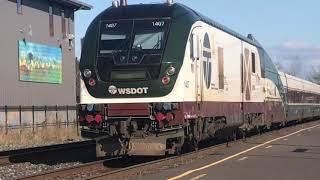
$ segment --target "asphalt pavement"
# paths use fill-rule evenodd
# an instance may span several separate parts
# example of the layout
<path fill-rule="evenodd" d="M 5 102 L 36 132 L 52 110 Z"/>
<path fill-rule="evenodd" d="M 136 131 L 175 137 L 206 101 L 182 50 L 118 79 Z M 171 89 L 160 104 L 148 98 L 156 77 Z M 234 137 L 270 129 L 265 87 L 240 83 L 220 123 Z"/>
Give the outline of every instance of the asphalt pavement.
<path fill-rule="evenodd" d="M 292 131 L 280 130 L 279 133 L 273 133 L 270 135 L 259 138 L 250 139 L 245 142 L 239 143 L 215 153 L 203 159 L 184 165 L 159 172 L 154 174 L 141 177 L 136 177 L 132 179 L 147 180 L 162 180 L 166 179 L 173 180 L 233 180 L 320 180 L 320 122 L 314 122 L 307 125 L 301 125 Z"/>

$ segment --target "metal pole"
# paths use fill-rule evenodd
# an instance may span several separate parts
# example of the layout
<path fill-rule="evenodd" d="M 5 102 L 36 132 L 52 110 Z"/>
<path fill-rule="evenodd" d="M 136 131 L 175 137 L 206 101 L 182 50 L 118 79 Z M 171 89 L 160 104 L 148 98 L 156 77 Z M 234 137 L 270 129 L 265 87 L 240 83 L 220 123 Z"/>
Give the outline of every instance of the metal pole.
<path fill-rule="evenodd" d="M 8 108 L 9 107 L 5 106 L 5 133 L 7 136 L 8 132 Z"/>
<path fill-rule="evenodd" d="M 45 125 L 43 126 L 47 127 L 47 106 L 45 104 L 45 111 L 44 109 L 45 117 L 45 123 L 44 121 Z"/>
<path fill-rule="evenodd" d="M 69 124 L 69 108 L 67 104 L 66 108 L 67 114 L 66 113 L 67 117 L 67 128 Z"/>
<path fill-rule="evenodd" d="M 77 103 L 76 108 L 76 124 L 77 136 L 79 136 L 79 107 L 80 107 Z"/>
<path fill-rule="evenodd" d="M 59 126 L 58 119 L 58 105 L 56 105 L 56 126 Z"/>
<path fill-rule="evenodd" d="M 32 130 L 34 134 L 35 130 L 35 111 L 34 113 L 35 109 L 34 104 L 32 107 Z"/>
<path fill-rule="evenodd" d="M 20 133 L 21 135 L 22 129 L 22 108 L 20 104 L 19 109 L 19 121 Z"/>

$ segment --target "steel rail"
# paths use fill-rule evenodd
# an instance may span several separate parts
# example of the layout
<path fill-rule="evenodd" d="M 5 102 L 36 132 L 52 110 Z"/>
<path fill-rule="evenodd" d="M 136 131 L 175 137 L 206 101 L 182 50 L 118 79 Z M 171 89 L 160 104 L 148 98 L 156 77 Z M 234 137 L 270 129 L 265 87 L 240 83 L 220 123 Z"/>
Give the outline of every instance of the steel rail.
<path fill-rule="evenodd" d="M 28 162 L 28 160 L 34 160 L 33 156 L 45 155 L 47 153 L 61 152 L 66 151 L 70 151 L 74 149 L 76 150 L 80 148 L 86 148 L 90 146 L 92 146 L 96 143 L 93 141 L 84 141 L 80 142 L 76 142 L 64 144 L 58 144 L 54 145 L 37 147 L 31 148 L 22 149 L 5 151 L 0 152 L 0 166 L 4 166 L 22 162 Z M 50 160 L 51 157 L 48 157 L 48 160 Z"/>

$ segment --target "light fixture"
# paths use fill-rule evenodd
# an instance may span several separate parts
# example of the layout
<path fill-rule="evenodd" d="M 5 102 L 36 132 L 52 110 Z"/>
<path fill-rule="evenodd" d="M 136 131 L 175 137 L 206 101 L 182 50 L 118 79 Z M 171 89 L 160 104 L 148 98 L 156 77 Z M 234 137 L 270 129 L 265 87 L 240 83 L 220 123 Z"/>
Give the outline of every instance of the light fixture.
<path fill-rule="evenodd" d="M 115 8 L 119 7 L 119 1 L 115 0 L 112 2 L 112 6 Z"/>
<path fill-rule="evenodd" d="M 162 80 L 163 85 L 168 85 L 170 82 L 170 77 L 166 75 L 166 76 L 163 77 Z"/>
<path fill-rule="evenodd" d="M 173 66 L 169 66 L 171 67 L 168 67 L 167 71 L 167 75 L 171 76 L 174 75 L 176 70 L 175 69 Z"/>
<path fill-rule="evenodd" d="M 87 111 L 91 112 L 92 110 L 93 112 L 94 106 L 93 104 L 92 104 L 88 104 L 87 107 Z"/>
<path fill-rule="evenodd" d="M 166 2 L 170 7 L 173 3 L 173 0 L 166 0 Z"/>
<path fill-rule="evenodd" d="M 83 73 L 86 78 L 90 78 L 92 75 L 92 74 L 91 70 L 87 69 L 86 68 L 83 72 Z"/>
<path fill-rule="evenodd" d="M 92 87 L 96 85 L 96 81 L 94 79 L 90 79 L 89 81 L 89 85 Z"/>

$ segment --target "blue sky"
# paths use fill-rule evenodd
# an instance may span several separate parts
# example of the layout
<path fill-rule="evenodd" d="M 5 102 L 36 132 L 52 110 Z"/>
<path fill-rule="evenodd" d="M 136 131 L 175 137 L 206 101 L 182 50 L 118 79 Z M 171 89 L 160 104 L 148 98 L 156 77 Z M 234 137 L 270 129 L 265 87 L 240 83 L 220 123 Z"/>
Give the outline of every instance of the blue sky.
<path fill-rule="evenodd" d="M 306 67 L 299 71 L 300 76 L 305 76 L 313 65 L 320 65 L 320 13 L 319 9 L 320 5 L 320 0 L 270 0 L 266 1 L 250 0 L 243 0 L 239 1 L 229 0 L 220 1 L 214 0 L 180 0 L 175 2 L 182 3 L 198 11 L 216 21 L 244 35 L 252 33 L 269 52 L 274 61 L 278 61 L 287 69 L 294 68 L 289 66 L 301 64 Z M 111 5 L 112 0 L 81 0 L 84 2 L 93 5 L 94 8 L 90 11 L 78 11 L 76 14 L 76 35 L 77 39 L 76 46 L 76 55 L 79 56 L 80 52 L 80 38 L 83 37 L 88 26 L 95 16 Z M 164 0 L 128 0 L 129 4 L 157 2 L 164 2 Z"/>

